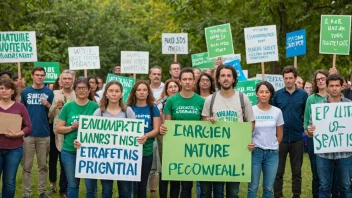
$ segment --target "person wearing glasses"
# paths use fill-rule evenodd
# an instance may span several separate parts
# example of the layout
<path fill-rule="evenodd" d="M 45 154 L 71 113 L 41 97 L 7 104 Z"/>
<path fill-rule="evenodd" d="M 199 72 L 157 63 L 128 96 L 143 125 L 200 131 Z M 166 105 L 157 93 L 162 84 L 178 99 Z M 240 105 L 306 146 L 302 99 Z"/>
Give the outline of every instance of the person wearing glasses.
<path fill-rule="evenodd" d="M 176 62 L 174 62 L 170 65 L 169 72 L 171 76 L 171 79 L 175 80 L 175 81 L 179 82 L 179 78 L 180 72 L 182 68 L 180 63 Z"/>

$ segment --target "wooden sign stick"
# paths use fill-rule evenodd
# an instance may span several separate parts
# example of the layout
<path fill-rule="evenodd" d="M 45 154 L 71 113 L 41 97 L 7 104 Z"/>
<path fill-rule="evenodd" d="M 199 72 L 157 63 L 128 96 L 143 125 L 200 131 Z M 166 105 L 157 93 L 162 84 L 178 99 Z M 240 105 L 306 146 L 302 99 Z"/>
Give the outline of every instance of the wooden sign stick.
<path fill-rule="evenodd" d="M 19 62 L 17 63 L 18 69 L 18 79 L 21 79 L 21 63 Z"/>
<path fill-rule="evenodd" d="M 87 78 L 88 74 L 87 73 L 87 69 L 84 69 L 84 77 Z"/>
<path fill-rule="evenodd" d="M 174 54 L 174 62 L 177 62 L 177 54 Z"/>
<path fill-rule="evenodd" d="M 135 80 L 136 82 L 136 75 L 137 74 L 133 73 L 133 77 Z"/>
<path fill-rule="evenodd" d="M 294 66 L 297 70 L 297 56 L 294 56 Z"/>
<path fill-rule="evenodd" d="M 336 68 L 336 54 L 333 54 L 333 62 L 332 67 L 335 68 Z"/>
<path fill-rule="evenodd" d="M 262 76 L 262 81 L 266 80 L 265 79 L 265 75 L 264 62 L 261 62 Z"/>

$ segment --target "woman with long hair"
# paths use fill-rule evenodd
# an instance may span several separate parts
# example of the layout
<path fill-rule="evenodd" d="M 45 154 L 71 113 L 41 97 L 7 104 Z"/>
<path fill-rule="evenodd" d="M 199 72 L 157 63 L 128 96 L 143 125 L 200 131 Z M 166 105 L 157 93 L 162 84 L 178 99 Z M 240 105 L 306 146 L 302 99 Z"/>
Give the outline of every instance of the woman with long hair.
<path fill-rule="evenodd" d="M 199 77 L 196 83 L 196 93 L 201 96 L 205 99 L 210 95 L 214 93 L 216 91 L 215 89 L 215 85 L 214 80 L 211 75 L 207 74 L 209 73 L 202 72 Z"/>
<path fill-rule="evenodd" d="M 20 116 L 22 120 L 21 128 L 19 131 L 11 130 L 4 131 L 0 131 L 0 173 L 2 180 L 2 198 L 12 198 L 15 196 L 16 184 L 16 177 L 17 171 L 23 155 L 23 144 L 24 142 L 23 137 L 30 134 L 32 130 L 32 126 L 27 109 L 24 105 L 20 103 L 15 101 L 16 93 L 16 88 L 14 82 L 10 79 L 4 78 L 0 78 L 0 112 L 3 113 L 16 114 Z"/>
<path fill-rule="evenodd" d="M 88 99 L 91 90 L 89 81 L 84 77 L 80 77 L 75 80 L 73 87 L 76 94 L 76 98 L 74 101 L 66 103 L 62 108 L 57 122 L 56 129 L 57 133 L 64 134 L 64 139 L 61 154 L 62 162 L 66 175 L 68 184 L 67 191 L 67 197 L 72 198 L 79 198 L 79 187 L 80 179 L 75 177 L 76 152 L 78 152 L 74 146 L 74 142 L 77 138 L 78 129 L 79 125 L 79 115 L 92 115 L 98 107 L 98 104 Z M 96 192 L 96 188 L 92 188 L 90 184 L 92 183 L 92 179 L 85 179 L 86 189 L 86 193 L 87 197 L 91 196 L 95 196 Z"/>
<path fill-rule="evenodd" d="M 156 102 L 157 106 L 160 111 L 161 115 L 162 115 L 163 106 L 164 106 L 168 98 L 177 93 L 181 90 L 180 84 L 176 81 L 172 79 L 170 79 L 165 82 L 165 85 L 161 94 L 159 98 Z"/>
<path fill-rule="evenodd" d="M 141 198 L 146 198 L 146 190 L 148 179 L 152 164 L 153 158 L 153 146 L 154 138 L 159 134 L 159 130 L 161 123 L 161 119 L 159 110 L 154 104 L 155 100 L 152 93 L 151 89 L 149 85 L 146 81 L 138 81 L 133 87 L 128 98 L 127 103 L 134 111 L 137 119 L 141 119 L 144 120 L 145 124 L 144 130 L 146 141 L 143 146 L 142 170 L 141 171 L 141 182 L 134 182 L 134 197 Z"/>
<path fill-rule="evenodd" d="M 88 79 L 91 89 L 89 97 L 89 100 L 93 101 L 99 104 L 100 100 L 100 98 L 98 94 L 97 95 L 98 87 L 98 80 L 97 78 L 93 76 L 90 76 L 86 79 Z"/>

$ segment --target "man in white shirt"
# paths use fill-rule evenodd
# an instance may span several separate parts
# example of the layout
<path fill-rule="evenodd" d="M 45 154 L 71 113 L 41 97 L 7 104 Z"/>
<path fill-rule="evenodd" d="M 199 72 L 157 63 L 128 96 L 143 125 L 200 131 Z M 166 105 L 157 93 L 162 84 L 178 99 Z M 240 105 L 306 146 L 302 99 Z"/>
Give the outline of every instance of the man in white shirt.
<path fill-rule="evenodd" d="M 161 83 L 162 73 L 162 68 L 159 66 L 153 66 L 149 71 L 150 86 L 152 90 L 155 100 L 158 100 L 162 91 L 164 87 L 164 83 L 162 81 Z"/>

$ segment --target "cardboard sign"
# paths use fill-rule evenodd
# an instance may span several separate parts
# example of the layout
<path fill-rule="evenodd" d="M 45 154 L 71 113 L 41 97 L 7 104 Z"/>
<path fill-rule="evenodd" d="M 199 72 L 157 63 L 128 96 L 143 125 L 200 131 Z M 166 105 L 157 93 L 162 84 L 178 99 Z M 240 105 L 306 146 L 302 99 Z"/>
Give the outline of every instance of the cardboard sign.
<path fill-rule="evenodd" d="M 242 92 L 247 95 L 252 105 L 256 105 L 258 100 L 257 101 L 256 90 L 256 85 L 262 81 L 260 80 L 250 80 L 246 81 L 238 82 L 235 89 Z"/>
<path fill-rule="evenodd" d="M 213 124 L 208 121 L 172 121 L 168 120 L 164 122 L 168 129 L 168 133 L 163 137 L 162 180 L 191 181 L 195 181 L 250 182 L 251 178 L 251 153 L 247 147 L 251 140 L 251 123 L 239 122 L 241 123 L 218 121 Z"/>
<path fill-rule="evenodd" d="M 188 54 L 188 34 L 186 33 L 163 33 L 162 36 L 162 54 Z"/>
<path fill-rule="evenodd" d="M 283 79 L 283 76 L 282 75 L 272 74 L 265 74 L 265 81 L 268 81 L 269 82 L 274 86 L 275 90 L 276 91 L 285 87 Z M 262 74 L 256 74 L 256 79 L 262 79 Z"/>
<path fill-rule="evenodd" d="M 304 29 L 302 30 L 300 30 L 292 32 L 286 34 L 286 58 L 292 57 L 306 54 L 306 30 Z"/>
<path fill-rule="evenodd" d="M 4 134 L 8 131 L 6 130 L 10 130 L 17 131 L 15 132 L 21 131 L 22 122 L 22 118 L 21 116 L 17 114 L 7 113 L 0 112 L 0 134 Z"/>
<path fill-rule="evenodd" d="M 237 75 L 238 81 L 247 81 L 247 79 L 242 70 L 242 68 L 239 60 L 234 60 L 232 61 L 224 64 L 226 65 L 234 67 L 234 68 L 237 72 Z"/>
<path fill-rule="evenodd" d="M 130 78 L 116 75 L 112 74 L 109 73 L 106 79 L 106 83 L 110 82 L 110 81 L 114 80 L 121 83 L 123 87 L 123 101 L 125 104 L 127 100 L 130 92 L 133 87 L 135 83 L 135 79 L 134 78 Z"/>
<path fill-rule="evenodd" d="M 83 70 L 88 69 L 86 70 L 93 69 L 100 69 L 100 65 L 99 48 L 98 46 L 95 46 L 91 47 L 70 47 L 68 48 L 69 56 L 69 64 L 70 70 Z"/>
<path fill-rule="evenodd" d="M 277 40 L 276 25 L 272 25 L 268 26 L 260 26 L 256 27 L 244 28 L 245 39 L 246 53 L 246 58 L 247 64 L 259 63 L 263 62 L 278 61 L 278 49 Z"/>
<path fill-rule="evenodd" d="M 141 173 L 141 165 L 143 156 L 142 151 L 143 146 L 138 143 L 137 139 L 144 135 L 144 121 L 135 119 L 123 119 L 109 118 L 94 116 L 85 116 L 81 115 L 79 121 L 80 125 L 79 126 L 77 140 L 83 145 L 77 150 L 76 159 L 75 178 L 86 178 L 112 180 L 140 181 Z"/>
<path fill-rule="evenodd" d="M 36 62 L 35 61 L 34 66 L 40 66 L 44 67 L 45 71 L 46 71 L 46 75 L 44 81 L 44 83 L 55 83 L 56 79 L 60 76 L 60 66 L 59 62 Z"/>
<path fill-rule="evenodd" d="M 149 66 L 149 52 L 131 51 L 121 51 L 121 73 L 127 73 L 144 74 L 148 74 Z"/>
<path fill-rule="evenodd" d="M 321 18 L 320 42 L 319 51 L 322 54 L 330 54 L 349 55 L 350 49 L 351 22 L 351 15 L 322 15 Z"/>
<path fill-rule="evenodd" d="M 352 114 L 352 102 L 340 102 L 338 103 L 321 103 L 312 105 L 312 122 L 316 129 L 314 133 L 314 153 L 321 153 L 344 152 L 352 152 L 352 124 L 351 120 Z"/>
<path fill-rule="evenodd" d="M 234 50 L 232 36 L 230 24 L 226 24 L 205 28 L 205 34 L 207 46 L 207 49 L 209 54 L 209 58 L 214 58 L 230 54 L 234 54 Z"/>
<path fill-rule="evenodd" d="M 0 32 L 0 63 L 26 62 L 36 62 L 37 60 L 36 33 L 33 31 L 29 32 Z"/>
<path fill-rule="evenodd" d="M 194 54 L 191 55 L 192 61 L 192 65 L 193 67 L 197 67 L 201 69 L 201 70 L 208 69 L 213 69 L 214 67 L 214 65 L 215 59 L 214 62 L 210 59 L 208 57 L 208 53 L 206 52 L 202 53 Z"/>

